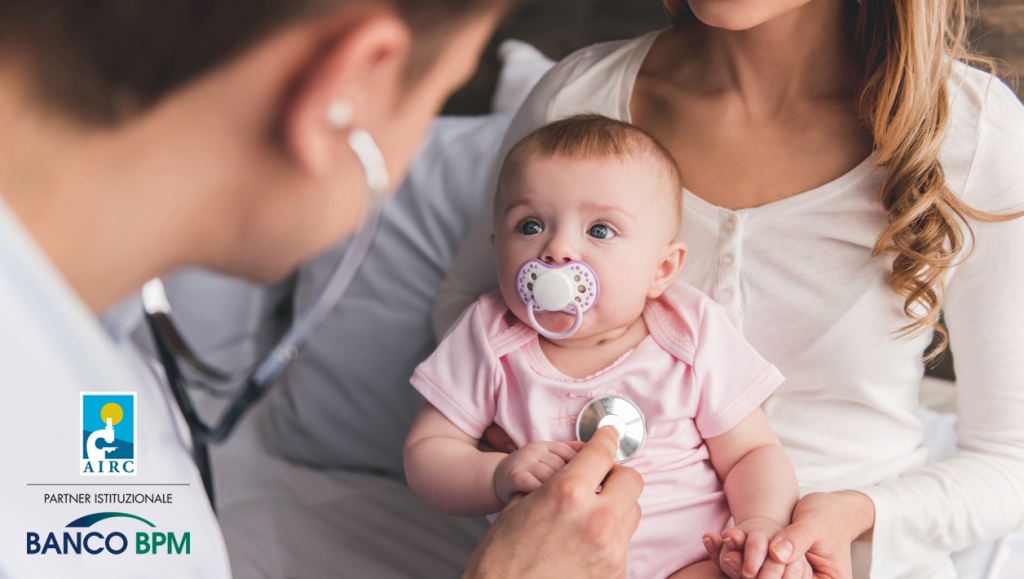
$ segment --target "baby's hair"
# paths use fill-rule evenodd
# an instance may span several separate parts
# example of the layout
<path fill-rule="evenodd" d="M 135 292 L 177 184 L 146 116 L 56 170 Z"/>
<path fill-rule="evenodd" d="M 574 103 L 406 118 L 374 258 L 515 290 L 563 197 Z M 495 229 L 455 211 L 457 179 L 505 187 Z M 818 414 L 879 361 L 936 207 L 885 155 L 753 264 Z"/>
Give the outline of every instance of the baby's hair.
<path fill-rule="evenodd" d="M 495 211 L 498 216 L 504 191 L 515 177 L 519 168 L 527 158 L 537 155 L 547 157 L 559 156 L 574 160 L 580 160 L 609 157 L 638 159 L 651 161 L 662 170 L 675 203 L 675 213 L 681 220 L 682 196 L 682 177 L 677 164 L 669 152 L 653 137 L 645 131 L 633 125 L 596 114 L 578 114 L 545 125 L 533 131 L 517 143 L 509 152 L 499 174 Z"/>

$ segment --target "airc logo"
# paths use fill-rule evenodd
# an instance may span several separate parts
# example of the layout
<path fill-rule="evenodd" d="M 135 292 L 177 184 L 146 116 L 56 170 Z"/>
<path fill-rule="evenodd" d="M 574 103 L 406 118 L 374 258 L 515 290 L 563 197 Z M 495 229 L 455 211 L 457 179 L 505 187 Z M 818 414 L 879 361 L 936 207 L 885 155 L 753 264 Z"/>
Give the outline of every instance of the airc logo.
<path fill-rule="evenodd" d="M 136 462 L 135 445 L 137 426 L 136 421 L 135 393 L 81 393 L 81 433 L 80 474 L 85 475 L 109 475 L 134 476 L 136 472 Z"/>
<path fill-rule="evenodd" d="M 77 554 L 98 555 L 105 552 L 114 555 L 121 555 L 129 549 L 130 543 L 129 537 L 119 531 L 108 532 L 72 530 L 63 532 L 61 536 L 51 531 L 44 536 L 35 532 L 28 532 L 26 536 L 26 554 L 31 555 L 60 555 Z M 189 532 L 180 533 L 153 531 L 136 531 L 134 535 L 134 553 L 140 555 L 145 554 L 190 555 L 191 545 Z M 136 520 L 152 528 L 157 527 L 152 522 L 133 514 L 117 512 L 103 512 L 81 517 L 66 525 L 66 529 L 87 529 L 102 521 L 115 518 L 127 518 Z"/>

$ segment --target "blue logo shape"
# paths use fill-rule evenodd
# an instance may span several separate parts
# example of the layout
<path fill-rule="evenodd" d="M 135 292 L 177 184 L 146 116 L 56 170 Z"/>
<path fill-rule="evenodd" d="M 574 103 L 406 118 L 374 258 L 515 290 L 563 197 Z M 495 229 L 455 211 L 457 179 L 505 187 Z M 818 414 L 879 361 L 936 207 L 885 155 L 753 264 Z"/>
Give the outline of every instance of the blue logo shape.
<path fill-rule="evenodd" d="M 85 475 L 99 475 L 132 476 L 136 474 L 136 461 L 135 446 L 137 430 L 135 393 L 106 392 L 102 393 L 81 393 L 81 435 L 80 474 Z"/>

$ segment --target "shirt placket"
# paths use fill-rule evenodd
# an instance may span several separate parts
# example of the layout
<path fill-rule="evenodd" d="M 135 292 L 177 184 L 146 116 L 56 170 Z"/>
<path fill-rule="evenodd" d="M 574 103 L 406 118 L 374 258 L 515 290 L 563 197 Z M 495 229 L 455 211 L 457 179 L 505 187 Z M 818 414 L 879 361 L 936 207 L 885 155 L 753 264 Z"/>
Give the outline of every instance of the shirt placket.
<path fill-rule="evenodd" d="M 742 329 L 743 315 L 740 291 L 739 272 L 744 224 L 744 215 L 725 209 L 719 209 L 719 238 L 717 262 L 717 283 L 714 296 L 715 301 L 725 309 L 730 319 L 736 327 Z"/>

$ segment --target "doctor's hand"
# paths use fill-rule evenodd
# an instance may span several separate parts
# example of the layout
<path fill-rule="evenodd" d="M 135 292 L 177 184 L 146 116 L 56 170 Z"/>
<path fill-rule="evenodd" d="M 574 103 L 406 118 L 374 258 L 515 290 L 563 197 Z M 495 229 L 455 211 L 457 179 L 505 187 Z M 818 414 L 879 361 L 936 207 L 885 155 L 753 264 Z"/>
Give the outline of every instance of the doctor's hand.
<path fill-rule="evenodd" d="M 640 520 L 639 497 L 644 484 L 636 470 L 615 464 L 613 457 L 618 445 L 618 436 L 611 427 L 597 430 L 594 436 L 565 466 L 555 473 L 537 490 L 531 494 L 514 496 L 477 547 L 463 574 L 463 578 L 529 578 L 554 577 L 570 579 L 597 577 L 624 578 L 627 546 Z M 602 485 L 601 493 L 595 492 Z"/>

